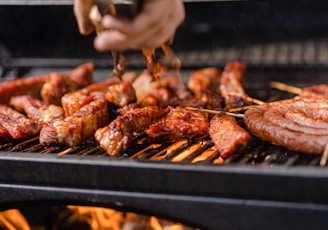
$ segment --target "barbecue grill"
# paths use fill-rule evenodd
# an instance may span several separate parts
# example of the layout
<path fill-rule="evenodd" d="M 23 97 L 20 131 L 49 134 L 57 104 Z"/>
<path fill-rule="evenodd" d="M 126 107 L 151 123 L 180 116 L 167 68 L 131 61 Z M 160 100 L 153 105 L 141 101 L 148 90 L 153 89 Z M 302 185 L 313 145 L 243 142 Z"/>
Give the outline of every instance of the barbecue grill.
<path fill-rule="evenodd" d="M 328 169 L 319 165 L 321 156 L 309 155 L 290 151 L 264 142 L 254 137 L 246 150 L 225 159 L 221 158 L 207 137 L 173 143 L 150 144 L 141 135 L 121 157 L 110 157 L 92 141 L 75 148 L 59 147 L 46 148 L 40 145 L 37 137 L 11 142 L 0 140 L 0 209 L 15 208 L 34 205 L 84 205 L 108 207 L 120 210 L 160 216 L 202 229 L 320 229 L 327 225 L 328 203 Z M 182 61 L 182 79 L 186 80 L 190 72 L 198 68 L 209 66 L 223 67 L 225 63 L 235 60 L 244 61 L 248 66 L 245 87 L 250 96 L 266 101 L 270 101 L 293 97 L 293 95 L 270 88 L 269 82 L 274 80 L 300 87 L 327 82 L 328 47 L 327 14 L 328 4 L 324 1 L 255 1 L 190 1 L 186 3 L 187 16 L 186 21 L 178 30 L 173 48 Z M 84 38 L 78 34 L 70 4 L 63 1 L 61 6 L 21 5 L 0 6 L 0 31 L 6 31 L 0 34 L 0 72 L 2 81 L 53 71 L 64 71 L 91 60 L 95 65 L 95 78 L 99 81 L 108 77 L 113 67 L 110 54 L 96 52 L 92 46 L 93 35 Z M 139 71 L 146 67 L 139 52 L 126 53 L 129 58 L 128 68 L 133 71 Z M 14 3 L 19 1 L 0 1 Z"/>

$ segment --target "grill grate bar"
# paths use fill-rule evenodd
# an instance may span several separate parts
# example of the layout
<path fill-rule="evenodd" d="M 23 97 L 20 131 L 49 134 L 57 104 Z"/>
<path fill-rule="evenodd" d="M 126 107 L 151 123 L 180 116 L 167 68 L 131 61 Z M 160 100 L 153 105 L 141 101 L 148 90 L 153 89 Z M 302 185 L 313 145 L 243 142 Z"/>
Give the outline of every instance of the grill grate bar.
<path fill-rule="evenodd" d="M 277 165 L 283 165 L 287 166 L 300 165 L 319 166 L 320 156 L 316 155 L 303 154 L 286 150 L 286 149 L 264 142 L 254 137 L 245 151 L 241 153 L 236 153 L 226 158 L 222 158 L 216 149 L 208 136 L 187 140 L 182 140 L 174 143 L 170 142 L 158 144 L 150 143 L 143 137 L 137 138 L 131 146 L 122 156 L 134 159 L 143 159 L 153 161 L 166 161 L 199 164 L 227 164 L 254 165 L 272 166 Z M 10 152 L 26 152 L 40 154 L 74 155 L 89 156 L 96 156 L 109 157 L 103 149 L 94 141 L 89 141 L 81 146 L 69 148 L 64 146 L 46 147 L 39 143 L 38 137 L 33 137 L 26 140 L 16 140 L 10 141 L 2 140 L 0 143 L 0 150 Z"/>

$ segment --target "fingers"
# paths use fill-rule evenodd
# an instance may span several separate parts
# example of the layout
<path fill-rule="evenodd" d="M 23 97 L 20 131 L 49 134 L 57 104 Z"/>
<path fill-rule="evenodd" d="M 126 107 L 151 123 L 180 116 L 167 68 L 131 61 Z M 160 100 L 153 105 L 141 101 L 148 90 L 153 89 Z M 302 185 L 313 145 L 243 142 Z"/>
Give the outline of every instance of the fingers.
<path fill-rule="evenodd" d="M 91 8 L 93 4 L 93 1 L 91 0 L 74 0 L 74 5 L 73 10 L 77 23 L 80 34 L 87 35 L 93 32 L 94 31 L 94 27 L 89 18 L 89 13 Z"/>
<path fill-rule="evenodd" d="M 107 15 L 103 17 L 102 24 L 105 30 L 105 31 L 98 35 L 94 43 L 96 48 L 101 51 L 107 51 L 111 49 L 128 49 L 137 47 L 141 48 L 157 48 L 162 44 L 168 42 L 172 42 L 177 27 L 181 24 L 185 17 L 183 2 L 179 0 L 146 0 L 141 13 L 132 21 Z"/>

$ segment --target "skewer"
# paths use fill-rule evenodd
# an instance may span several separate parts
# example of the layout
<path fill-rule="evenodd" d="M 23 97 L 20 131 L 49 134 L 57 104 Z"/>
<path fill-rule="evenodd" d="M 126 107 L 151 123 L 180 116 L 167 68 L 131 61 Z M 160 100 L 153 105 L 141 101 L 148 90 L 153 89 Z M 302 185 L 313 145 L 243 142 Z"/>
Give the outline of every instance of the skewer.
<path fill-rule="evenodd" d="M 237 93 L 229 93 L 230 96 L 233 96 L 244 97 L 247 102 L 248 100 L 248 102 L 260 105 L 267 103 L 262 101 L 258 99 L 257 99 L 247 96 L 245 98 L 245 95 Z"/>
<path fill-rule="evenodd" d="M 320 161 L 319 165 L 320 163 L 320 166 L 325 166 L 327 162 L 328 158 L 328 142 L 325 147 L 324 151 L 321 157 Z"/>
<path fill-rule="evenodd" d="M 243 106 L 229 109 L 229 112 L 238 112 L 248 110 L 248 109 L 258 107 L 258 105 L 249 105 L 247 106 Z"/>
<path fill-rule="evenodd" d="M 302 89 L 297 87 L 292 86 L 279 82 L 273 81 L 269 83 L 272 88 L 278 89 L 282 91 L 288 92 L 293 94 L 300 95 L 302 91 Z"/>
<path fill-rule="evenodd" d="M 238 114 L 229 112 L 221 111 L 212 110 L 199 108 L 191 107 L 185 107 L 185 108 L 190 110 L 202 112 L 210 114 L 227 115 L 228 115 L 235 117 L 242 118 L 245 116 L 242 114 Z"/>

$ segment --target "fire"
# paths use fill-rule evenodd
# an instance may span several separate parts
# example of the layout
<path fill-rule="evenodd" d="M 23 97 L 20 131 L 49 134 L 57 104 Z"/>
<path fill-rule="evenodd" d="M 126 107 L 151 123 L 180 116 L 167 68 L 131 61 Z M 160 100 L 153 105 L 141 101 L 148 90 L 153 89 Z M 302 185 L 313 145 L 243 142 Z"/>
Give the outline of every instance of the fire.
<path fill-rule="evenodd" d="M 66 208 L 59 208 L 49 207 L 57 210 L 53 212 L 57 214 L 55 222 L 52 229 L 60 229 L 62 225 L 66 228 L 78 228 L 82 226 L 86 229 L 97 230 L 101 229 L 116 230 L 138 229 L 161 230 L 191 230 L 192 228 L 187 227 L 179 223 L 176 223 L 158 218 L 154 216 L 149 216 L 128 212 L 122 212 L 107 208 L 100 207 L 80 206 L 66 206 Z M 31 225 L 28 218 L 25 218 L 19 209 L 12 209 L 0 212 L 0 228 L 3 229 L 14 230 L 19 229 L 23 230 L 40 229 L 46 229 L 48 228 L 41 223 L 36 226 Z M 36 212 L 35 215 L 39 215 Z"/>

